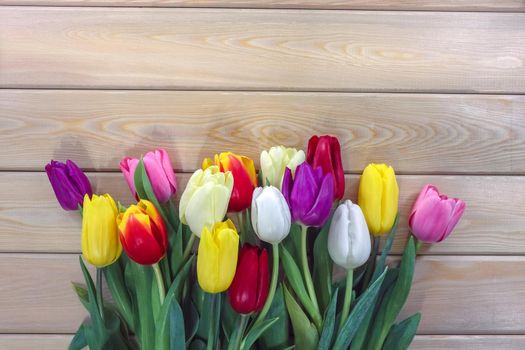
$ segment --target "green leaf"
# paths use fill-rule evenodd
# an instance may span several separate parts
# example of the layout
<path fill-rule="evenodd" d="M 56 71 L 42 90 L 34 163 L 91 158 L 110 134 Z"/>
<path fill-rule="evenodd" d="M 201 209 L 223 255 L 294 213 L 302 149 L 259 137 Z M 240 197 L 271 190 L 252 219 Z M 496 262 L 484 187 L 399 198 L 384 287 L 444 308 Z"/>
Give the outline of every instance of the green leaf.
<path fill-rule="evenodd" d="M 192 255 L 176 277 L 170 288 L 166 294 L 164 302 L 161 307 L 155 320 L 155 329 L 156 349 L 167 349 L 168 347 L 169 320 L 169 315 L 170 309 L 173 303 L 178 303 L 176 301 L 185 280 L 190 270 L 194 258 Z M 158 299 L 157 295 L 154 296 Z"/>
<path fill-rule="evenodd" d="M 137 315 L 139 319 L 139 327 L 136 327 L 137 335 L 142 349 L 154 349 L 155 341 L 155 329 L 153 313 L 151 302 L 152 300 L 152 276 L 151 267 L 147 266 L 143 266 L 132 262 L 129 265 L 131 269 L 132 277 L 136 293 L 137 311 Z"/>
<path fill-rule="evenodd" d="M 187 307 L 185 308 L 184 317 L 186 333 L 187 338 L 186 341 L 187 348 L 191 343 L 197 332 L 199 325 L 199 314 L 195 305 L 190 298 L 187 303 Z"/>
<path fill-rule="evenodd" d="M 79 299 L 85 308 L 89 311 L 90 309 L 89 302 L 89 298 L 87 289 L 80 285 L 76 283 L 72 283 L 73 288 Z"/>
<path fill-rule="evenodd" d="M 386 265 L 386 259 L 391 250 L 395 237 L 397 230 L 399 218 L 399 214 L 397 214 L 394 223 L 390 231 L 386 242 L 382 250 L 382 252 L 378 262 L 377 263 L 373 274 L 372 281 L 375 281 L 384 269 Z"/>
<path fill-rule="evenodd" d="M 295 344 L 298 349 L 305 350 L 315 349 L 318 343 L 318 333 L 315 325 L 311 322 L 285 286 L 283 287 L 285 301 L 291 321 L 295 340 Z"/>
<path fill-rule="evenodd" d="M 386 274 L 386 269 L 376 281 L 371 284 L 371 285 L 363 294 L 359 299 L 343 326 L 336 339 L 333 350 L 348 349 L 350 344 L 360 325 L 370 311 L 373 307 L 376 298 Z"/>
<path fill-rule="evenodd" d="M 84 329 L 84 325 L 81 325 L 78 329 L 74 336 L 69 345 L 68 350 L 80 350 L 87 346 L 88 346 L 88 344 L 85 335 Z M 87 295 L 87 290 L 86 293 Z"/>
<path fill-rule="evenodd" d="M 293 223 L 291 225 L 290 231 L 287 237 L 283 241 L 281 245 L 285 247 L 293 258 L 297 261 L 300 261 L 301 257 L 300 253 L 301 239 L 301 225 Z"/>
<path fill-rule="evenodd" d="M 133 315 L 131 299 L 124 280 L 124 273 L 119 259 L 114 263 L 104 268 L 103 269 L 104 275 L 113 300 L 114 301 L 119 312 L 128 326 L 129 326 L 132 331 L 134 329 L 133 322 Z"/>
<path fill-rule="evenodd" d="M 237 330 L 239 322 L 239 314 L 235 312 L 231 306 L 227 298 L 223 298 L 221 321 L 223 332 L 228 343 L 232 337 L 232 333 Z"/>
<path fill-rule="evenodd" d="M 195 281 L 192 296 L 195 305 L 199 315 L 199 323 L 197 331 L 196 336 L 202 339 L 207 339 L 211 316 L 210 310 L 211 310 L 210 298 L 201 288 L 197 281 Z"/>
<path fill-rule="evenodd" d="M 269 310 L 265 318 L 269 319 L 279 317 L 278 321 L 271 325 L 269 329 L 261 335 L 259 341 L 263 349 L 281 349 L 284 347 L 288 346 L 289 334 L 289 319 L 284 300 L 283 289 L 280 283 L 277 288 Z"/>
<path fill-rule="evenodd" d="M 197 339 L 193 341 L 192 341 L 189 348 L 191 350 L 205 350 L 206 348 L 206 344 L 203 340 Z"/>
<path fill-rule="evenodd" d="M 234 319 L 234 324 L 238 327 L 232 327 L 228 329 L 226 329 L 224 321 L 223 322 L 223 327 L 226 339 L 225 340 L 228 344 L 227 349 L 225 350 L 238 350 L 234 347 L 237 345 L 235 340 L 236 340 L 242 335 L 238 334 L 246 329 L 241 329 L 244 327 L 241 327 L 237 326 L 239 325 L 243 316 L 244 315 L 237 314 L 235 318 Z M 223 306 L 225 306 L 229 303 L 225 303 L 225 305 Z"/>
<path fill-rule="evenodd" d="M 391 329 L 388 335 L 382 348 L 382 350 L 404 350 L 408 348 L 412 341 L 415 335 L 422 315 L 418 312 L 399 323 L 394 325 Z"/>
<path fill-rule="evenodd" d="M 324 313 L 330 302 L 332 294 L 332 275 L 333 265 L 328 253 L 328 239 L 329 223 L 327 223 L 320 232 L 315 240 L 313 252 L 314 252 L 313 277 L 314 284 L 321 313 Z"/>
<path fill-rule="evenodd" d="M 324 316 L 324 320 L 323 327 L 320 338 L 317 350 L 329 350 L 331 345 L 334 331 L 335 327 L 336 315 L 336 309 L 338 294 L 338 288 L 334 292 L 331 300 Z"/>
<path fill-rule="evenodd" d="M 134 181 L 135 187 L 137 194 L 140 199 L 147 199 L 147 195 L 144 189 L 143 184 L 143 180 L 142 178 L 145 173 L 144 163 L 142 158 L 141 158 L 135 170 L 134 177 Z"/>
<path fill-rule="evenodd" d="M 315 309 L 310 299 L 305 287 L 301 272 L 300 272 L 299 268 L 290 254 L 284 246 L 285 245 L 280 245 L 281 252 L 280 254 L 282 265 L 286 275 L 286 277 L 292 289 L 299 299 L 302 304 L 312 318 L 315 314 Z"/>
<path fill-rule="evenodd" d="M 170 350 L 174 350 L 183 349 L 186 347 L 185 342 L 185 338 L 184 317 L 180 306 L 174 298 L 171 304 L 169 313 L 170 323 Z"/>
<path fill-rule="evenodd" d="M 101 316 L 98 309 L 98 305 L 96 301 L 96 291 L 95 286 L 90 274 L 85 265 L 81 256 L 79 256 L 80 265 L 86 283 L 88 295 L 88 301 L 87 306 L 93 323 L 99 324 L 103 323 Z"/>
<path fill-rule="evenodd" d="M 388 298 L 384 298 L 374 321 L 368 349 L 375 349 L 380 350 L 388 334 L 398 315 L 405 303 L 408 297 L 412 283 L 415 261 L 415 248 L 413 239 L 411 236 L 404 253 L 400 267 L 399 275 L 393 288 Z"/>
<path fill-rule="evenodd" d="M 253 345 L 262 334 L 275 323 L 278 321 L 278 318 L 274 318 L 272 319 L 266 319 L 251 329 L 242 342 L 241 346 L 241 350 L 251 350 Z"/>
<path fill-rule="evenodd" d="M 179 223 L 178 228 L 176 233 L 169 236 L 170 242 L 170 248 L 169 252 L 170 256 L 170 266 L 174 278 L 175 273 L 179 270 L 183 263 L 183 228 L 181 223 Z"/>

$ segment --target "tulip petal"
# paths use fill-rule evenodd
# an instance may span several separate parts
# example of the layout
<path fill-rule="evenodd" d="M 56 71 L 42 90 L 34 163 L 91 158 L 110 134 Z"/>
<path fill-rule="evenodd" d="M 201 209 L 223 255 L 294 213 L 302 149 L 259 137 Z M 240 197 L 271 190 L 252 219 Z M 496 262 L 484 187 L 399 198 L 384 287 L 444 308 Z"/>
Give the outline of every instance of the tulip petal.
<path fill-rule="evenodd" d="M 76 188 L 78 192 L 82 195 L 88 194 L 91 197 L 93 193 L 89 180 L 83 171 L 71 160 L 67 160 L 66 165 L 68 176 L 72 181 L 72 183 Z"/>
<path fill-rule="evenodd" d="M 440 241 L 441 241 L 447 238 L 455 227 L 461 218 L 465 210 L 466 206 L 465 202 L 459 199 L 455 198 L 453 199 L 449 199 L 454 202 L 453 208 L 444 234 L 441 238 Z"/>
<path fill-rule="evenodd" d="M 419 203 L 418 207 L 414 213 L 410 218 L 410 224 L 413 232 L 419 240 L 430 243 L 439 241 L 444 235 L 451 213 L 452 208 L 444 202 L 436 195 L 427 195 L 424 200 Z"/>
<path fill-rule="evenodd" d="M 268 296 L 269 290 L 269 277 L 268 254 L 266 249 L 261 249 L 258 259 L 258 267 L 257 278 L 258 276 L 257 285 L 257 294 L 256 301 L 254 307 L 254 311 L 260 311 L 264 305 Z"/>
<path fill-rule="evenodd" d="M 230 285 L 234 277 L 237 264 L 238 253 L 239 237 L 236 231 L 228 228 L 220 230 L 216 235 L 217 244 L 219 248 L 219 256 L 218 260 L 220 268 L 218 272 L 219 276 L 218 281 L 217 288 L 219 292 L 225 291 Z"/>
<path fill-rule="evenodd" d="M 370 163 L 364 170 L 360 179 L 360 183 L 358 197 L 358 203 L 364 214 L 369 228 L 372 233 L 376 235 L 381 233 L 381 224 L 383 188 L 383 183 L 380 172 Z"/>
<path fill-rule="evenodd" d="M 254 185 L 247 170 L 238 158 L 233 155 L 229 155 L 228 162 L 225 163 L 224 169 L 231 171 L 234 180 L 233 187 L 229 204 L 228 211 L 234 212 L 238 212 L 248 208 L 251 204 Z"/>
<path fill-rule="evenodd" d="M 125 251 L 132 260 L 143 265 L 152 265 L 159 262 L 165 254 L 165 249 L 159 243 L 152 232 L 153 228 L 149 217 L 145 214 L 130 215 L 126 224 L 126 230 L 120 234 L 120 238 Z"/>
<path fill-rule="evenodd" d="M 258 257 L 257 248 L 246 243 L 240 250 L 236 273 L 228 291 L 231 305 L 237 313 L 247 314 L 255 311 L 257 301 L 258 275 Z"/>
<path fill-rule="evenodd" d="M 292 175 L 291 170 L 288 166 L 285 170 L 283 178 L 281 192 L 282 192 L 285 199 L 288 204 L 288 205 L 291 210 L 291 192 L 294 184 Z"/>
<path fill-rule="evenodd" d="M 173 193 L 172 185 L 168 179 L 162 163 L 161 154 L 156 152 L 149 152 L 143 157 L 144 165 L 154 193 L 157 199 L 161 203 L 165 203 L 169 200 Z M 169 166 L 171 167 L 171 163 Z"/>
<path fill-rule="evenodd" d="M 333 178 L 331 173 L 327 173 L 324 177 L 315 202 L 307 214 L 302 217 L 301 220 L 302 223 L 308 226 L 312 226 L 319 227 L 323 226 L 330 214 L 331 209 L 334 196 L 333 193 L 334 190 L 333 185 Z"/>
<path fill-rule="evenodd" d="M 215 293 L 219 292 L 218 286 L 219 272 L 220 265 L 219 264 L 219 249 L 210 231 L 207 227 L 204 227 L 200 236 L 201 237 L 198 248 L 197 267 L 197 275 L 199 284 L 204 291 L 211 293 Z"/>
<path fill-rule="evenodd" d="M 398 212 L 398 208 L 399 192 L 398 186 L 393 168 L 389 166 L 387 168 L 385 165 L 382 176 L 383 184 L 383 192 L 381 204 L 381 232 L 387 233 L 392 227 L 395 221 L 396 216 Z"/>
<path fill-rule="evenodd" d="M 290 200 L 291 200 L 290 206 L 293 220 L 298 221 L 304 218 L 311 210 L 316 200 L 319 191 L 319 187 L 315 172 L 308 163 L 304 163 L 297 167 L 296 174 L 291 192 Z"/>

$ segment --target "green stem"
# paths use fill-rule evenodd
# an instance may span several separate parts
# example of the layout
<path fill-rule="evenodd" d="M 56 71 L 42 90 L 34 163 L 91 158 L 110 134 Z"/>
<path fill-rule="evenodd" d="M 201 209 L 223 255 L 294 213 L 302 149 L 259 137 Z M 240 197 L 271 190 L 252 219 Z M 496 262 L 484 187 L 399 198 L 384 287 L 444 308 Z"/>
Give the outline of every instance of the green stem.
<path fill-rule="evenodd" d="M 301 256 L 303 273 L 308 293 L 316 311 L 319 313 L 319 308 L 315 291 L 311 274 L 309 267 L 308 261 L 307 250 L 307 233 L 308 227 L 303 225 L 302 224 L 301 237 Z"/>
<path fill-rule="evenodd" d="M 239 323 L 238 328 L 239 326 L 239 331 L 234 342 L 235 345 L 233 349 L 238 350 L 242 348 L 241 343 L 242 343 L 242 339 L 249 319 L 249 314 L 241 314 Z"/>
<path fill-rule="evenodd" d="M 419 240 L 414 236 L 415 244 L 415 249 L 416 255 L 422 247 L 423 243 L 423 242 Z"/>
<path fill-rule="evenodd" d="M 210 322 L 208 330 L 207 349 L 208 350 L 214 350 L 215 348 L 215 321 L 214 323 L 215 317 L 216 299 L 216 293 L 211 294 L 210 316 Z"/>
<path fill-rule="evenodd" d="M 269 293 L 265 303 L 263 307 L 255 321 L 252 327 L 254 327 L 258 324 L 262 322 L 265 318 L 268 312 L 273 301 L 274 296 L 276 291 L 277 283 L 279 272 L 279 250 L 278 243 L 274 243 L 272 246 L 272 253 L 273 259 L 271 283 L 270 284 Z"/>
<path fill-rule="evenodd" d="M 343 327 L 343 326 L 347 319 L 350 311 L 352 297 L 353 281 L 353 270 L 349 270 L 347 271 L 346 282 L 346 286 L 343 307 L 340 320 L 339 329 L 339 333 Z"/>
<path fill-rule="evenodd" d="M 160 305 L 164 304 L 165 294 L 165 287 L 162 275 L 162 273 L 158 264 L 157 262 L 156 264 L 152 265 L 153 270 L 154 270 L 157 282 L 159 295 Z"/>
<path fill-rule="evenodd" d="M 104 316 L 103 293 L 102 288 L 102 283 L 103 273 L 102 268 L 97 268 L 96 271 L 96 297 L 100 315 L 103 321 L 104 321 L 105 317 Z"/>
<path fill-rule="evenodd" d="M 190 254 L 193 247 L 196 236 L 194 233 L 192 233 L 187 244 L 183 253 L 182 263 L 181 266 L 185 265 L 184 264 L 187 260 Z"/>

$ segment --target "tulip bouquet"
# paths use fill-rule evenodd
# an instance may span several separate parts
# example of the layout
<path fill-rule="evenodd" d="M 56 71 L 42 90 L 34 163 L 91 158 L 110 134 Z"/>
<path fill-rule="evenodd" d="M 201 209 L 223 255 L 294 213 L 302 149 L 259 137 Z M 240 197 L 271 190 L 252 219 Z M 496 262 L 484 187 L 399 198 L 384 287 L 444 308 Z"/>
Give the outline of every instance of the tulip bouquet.
<path fill-rule="evenodd" d="M 125 207 L 107 194 L 94 194 L 88 178 L 73 161 L 51 162 L 45 168 L 60 205 L 66 210 L 78 210 L 82 217 L 82 229 L 80 266 L 87 284 L 74 286 L 74 290 L 91 317 L 78 328 L 69 348 L 162 350 L 167 349 L 373 349 L 406 349 L 415 335 L 420 319 L 419 312 L 402 321 L 397 318 L 408 297 L 413 277 L 416 253 L 422 242 L 433 243 L 446 239 L 462 216 L 465 206 L 464 201 L 440 195 L 436 186 L 426 185 L 416 199 L 408 220 L 412 235 L 408 240 L 401 260 L 386 261 L 395 237 L 398 219 L 398 186 L 393 168 L 384 164 L 369 164 L 361 175 L 357 204 L 344 199 L 345 181 L 339 141 L 331 136 L 312 136 L 306 152 L 281 146 L 271 148 L 260 155 L 261 170 L 257 173 L 252 159 L 229 152 L 221 153 L 203 161 L 202 168 L 192 174 L 177 204 L 175 200 L 177 189 L 175 174 L 167 152 L 161 149 L 146 153 L 141 159 L 125 157 L 119 165 L 137 203 Z M 92 276 L 84 261 L 95 267 L 96 280 Z"/>

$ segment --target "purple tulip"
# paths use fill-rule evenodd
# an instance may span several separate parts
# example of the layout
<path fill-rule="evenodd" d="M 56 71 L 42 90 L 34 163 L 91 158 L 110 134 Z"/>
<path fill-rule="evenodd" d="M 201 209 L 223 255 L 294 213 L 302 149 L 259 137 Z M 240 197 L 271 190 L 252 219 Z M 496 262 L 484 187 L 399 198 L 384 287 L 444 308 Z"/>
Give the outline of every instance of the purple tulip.
<path fill-rule="evenodd" d="M 62 208 L 66 210 L 78 210 L 80 205 L 82 206 L 85 194 L 88 194 L 90 198 L 93 194 L 91 185 L 87 177 L 79 167 L 72 160 L 67 160 L 65 164 L 64 163 L 53 160 L 44 167 L 57 199 Z"/>
<path fill-rule="evenodd" d="M 286 167 L 282 185 L 282 192 L 290 208 L 292 215 L 292 220 L 300 223 L 306 226 L 322 227 L 330 215 L 334 194 L 333 176 L 330 172 L 323 175 L 323 171 L 321 167 L 314 169 L 309 163 L 304 162 L 296 168 L 295 178 L 292 177 L 291 170 Z"/>
<path fill-rule="evenodd" d="M 157 199 L 161 203 L 166 203 L 176 192 L 176 183 L 175 176 L 168 153 L 163 149 L 156 149 L 158 150 L 148 152 L 143 156 L 144 166 L 153 189 L 153 191 Z M 124 157 L 120 163 L 120 168 L 123 173 L 132 193 L 138 199 L 136 192 L 134 181 L 134 173 L 140 160 L 129 157 Z"/>

